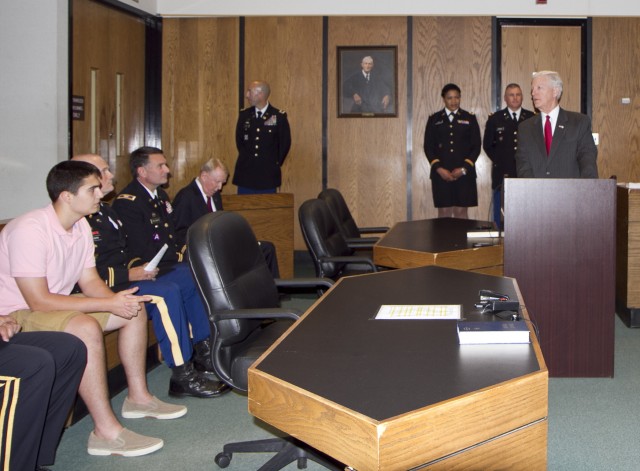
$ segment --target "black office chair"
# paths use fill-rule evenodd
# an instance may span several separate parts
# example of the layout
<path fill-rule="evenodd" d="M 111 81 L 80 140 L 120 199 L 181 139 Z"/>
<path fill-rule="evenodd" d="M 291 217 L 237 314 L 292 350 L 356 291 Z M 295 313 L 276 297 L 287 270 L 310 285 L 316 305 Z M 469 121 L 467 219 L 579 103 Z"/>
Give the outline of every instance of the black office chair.
<path fill-rule="evenodd" d="M 302 233 L 316 270 L 316 276 L 334 279 L 344 276 L 369 272 L 376 272 L 377 268 L 370 257 L 354 255 L 354 250 L 348 246 L 345 238 L 338 228 L 338 224 L 325 201 L 318 199 L 311 199 L 303 203 L 299 209 L 299 220 Z"/>
<path fill-rule="evenodd" d="M 318 198 L 326 202 L 332 214 L 336 220 L 339 228 L 346 240 L 350 248 L 371 248 L 379 239 L 379 237 L 371 236 L 363 237 L 362 234 L 371 234 L 388 232 L 389 228 L 385 226 L 373 227 L 358 227 L 341 192 L 336 189 L 328 188 L 319 193 Z"/>
<path fill-rule="evenodd" d="M 279 307 L 278 286 L 316 288 L 320 286 L 326 289 L 333 285 L 331 280 L 306 279 L 274 280 L 267 266 L 252 229 L 242 216 L 234 212 L 220 211 L 203 216 L 192 225 L 187 234 L 187 242 L 190 266 L 208 311 L 212 334 L 212 359 L 216 376 L 237 391 L 246 392 L 248 388 L 248 369 L 262 353 L 292 325 L 299 316 L 299 312 L 293 309 L 287 310 Z M 296 460 L 299 469 L 306 468 L 306 460 L 310 459 L 332 470 L 344 469 L 326 456 L 291 438 L 270 439 L 226 444 L 221 452 L 214 458 L 217 465 L 225 469 L 230 463 L 234 452 L 277 452 L 263 467 L 259 470 L 279 470 Z"/>

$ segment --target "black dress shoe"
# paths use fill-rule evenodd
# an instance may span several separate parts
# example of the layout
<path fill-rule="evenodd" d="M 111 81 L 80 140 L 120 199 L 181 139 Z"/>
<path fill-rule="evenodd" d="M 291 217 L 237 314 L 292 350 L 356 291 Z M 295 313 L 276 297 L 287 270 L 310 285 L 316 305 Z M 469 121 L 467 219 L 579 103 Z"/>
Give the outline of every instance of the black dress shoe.
<path fill-rule="evenodd" d="M 214 374 L 214 370 L 211 352 L 211 344 L 210 339 L 206 339 L 202 341 L 195 344 L 194 347 L 193 363 L 196 370 L 200 372 L 205 372 L 210 374 Z"/>
<path fill-rule="evenodd" d="M 209 398 L 219 396 L 230 390 L 229 386 L 219 381 L 211 380 L 194 370 L 193 366 L 190 361 L 187 364 L 173 368 L 173 373 L 170 380 L 169 393 L 170 396 L 179 397 L 189 396 L 203 398 Z"/>

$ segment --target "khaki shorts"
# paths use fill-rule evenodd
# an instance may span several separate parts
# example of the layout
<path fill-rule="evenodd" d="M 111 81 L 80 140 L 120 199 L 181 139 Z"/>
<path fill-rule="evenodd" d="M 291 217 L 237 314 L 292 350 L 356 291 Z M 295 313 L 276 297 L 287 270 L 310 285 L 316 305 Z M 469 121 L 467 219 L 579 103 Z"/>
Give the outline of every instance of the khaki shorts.
<path fill-rule="evenodd" d="M 78 311 L 42 311 L 20 310 L 10 314 L 22 327 L 21 331 L 25 332 L 42 331 L 64 331 L 70 320 L 76 316 L 85 315 L 92 317 L 98 321 L 104 332 L 109 318 L 112 314 L 108 312 L 85 313 Z"/>

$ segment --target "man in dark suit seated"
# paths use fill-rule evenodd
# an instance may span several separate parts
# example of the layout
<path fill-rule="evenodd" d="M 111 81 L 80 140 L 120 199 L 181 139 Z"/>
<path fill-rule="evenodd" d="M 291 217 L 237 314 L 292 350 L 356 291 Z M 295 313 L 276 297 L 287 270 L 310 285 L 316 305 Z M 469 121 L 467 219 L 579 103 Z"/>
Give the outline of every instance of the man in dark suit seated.
<path fill-rule="evenodd" d="M 198 219 L 207 213 L 223 209 L 222 200 L 220 192 L 227 180 L 229 175 L 226 165 L 218 159 L 210 159 L 201 167 L 200 174 L 192 182 L 177 193 L 174 199 L 172 216 L 176 231 L 177 240 L 179 245 L 185 245 L 188 228 Z M 274 244 L 268 241 L 258 241 L 268 266 L 274 278 L 279 278 L 279 268 Z"/>
<path fill-rule="evenodd" d="M 597 149 L 592 135 L 590 119 L 585 115 L 564 110 L 559 105 L 563 90 L 563 82 L 558 73 L 551 71 L 534 72 L 531 87 L 531 92 L 533 103 L 540 113 L 520 124 L 518 130 L 519 142 L 515 157 L 518 178 L 598 178 L 597 160 Z"/>

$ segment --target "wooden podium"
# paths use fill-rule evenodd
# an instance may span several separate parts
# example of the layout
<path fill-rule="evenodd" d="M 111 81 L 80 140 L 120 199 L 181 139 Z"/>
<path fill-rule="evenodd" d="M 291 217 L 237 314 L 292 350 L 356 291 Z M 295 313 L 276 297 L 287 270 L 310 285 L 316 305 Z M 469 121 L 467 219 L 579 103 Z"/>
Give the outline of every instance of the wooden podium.
<path fill-rule="evenodd" d="M 253 230 L 258 240 L 270 241 L 275 245 L 281 278 L 293 278 L 294 272 L 293 254 L 294 250 L 294 198 L 292 194 L 286 193 L 277 193 L 275 194 L 240 195 L 222 195 L 223 205 L 224 210 L 237 212 L 247 219 Z"/>
<path fill-rule="evenodd" d="M 531 318 L 539 326 L 541 346 L 551 377 L 612 377 L 614 364 L 615 272 L 616 246 L 616 182 L 612 180 L 580 179 L 505 179 L 505 207 L 504 274 L 517 279 Z"/>

